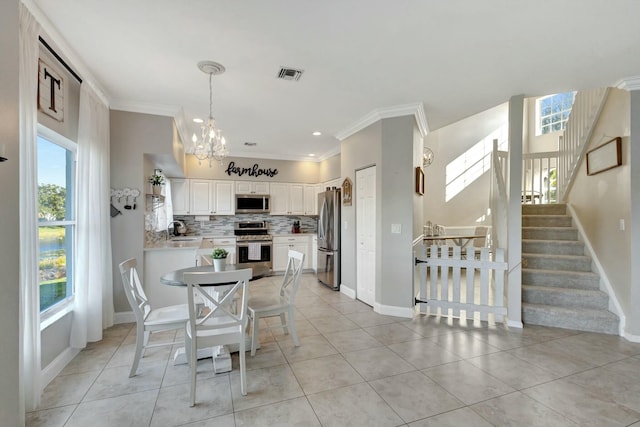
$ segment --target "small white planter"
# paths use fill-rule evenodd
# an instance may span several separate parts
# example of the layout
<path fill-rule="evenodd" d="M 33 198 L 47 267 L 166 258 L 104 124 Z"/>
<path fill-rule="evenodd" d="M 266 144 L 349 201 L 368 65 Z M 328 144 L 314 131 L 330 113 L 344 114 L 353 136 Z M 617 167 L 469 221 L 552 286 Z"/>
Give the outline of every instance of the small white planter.
<path fill-rule="evenodd" d="M 218 272 L 221 271 L 225 271 L 226 263 L 226 258 L 221 258 L 223 259 L 213 259 L 214 271 Z"/>

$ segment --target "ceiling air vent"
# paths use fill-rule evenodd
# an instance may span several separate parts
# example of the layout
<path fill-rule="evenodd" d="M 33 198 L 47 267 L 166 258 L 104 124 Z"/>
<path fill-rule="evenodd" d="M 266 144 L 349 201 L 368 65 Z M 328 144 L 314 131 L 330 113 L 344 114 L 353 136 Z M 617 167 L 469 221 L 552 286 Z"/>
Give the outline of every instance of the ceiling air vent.
<path fill-rule="evenodd" d="M 305 71 L 303 70 L 285 67 L 281 67 L 281 68 L 278 74 L 277 78 L 281 79 L 286 80 L 298 81 L 303 73 Z"/>

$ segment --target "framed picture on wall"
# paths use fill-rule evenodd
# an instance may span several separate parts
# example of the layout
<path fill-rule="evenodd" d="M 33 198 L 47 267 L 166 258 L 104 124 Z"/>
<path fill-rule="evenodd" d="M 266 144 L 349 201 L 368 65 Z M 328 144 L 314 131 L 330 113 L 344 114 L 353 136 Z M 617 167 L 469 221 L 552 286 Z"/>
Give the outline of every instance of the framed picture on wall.
<path fill-rule="evenodd" d="M 586 159 L 587 175 L 594 175 L 616 167 L 622 165 L 621 146 L 621 137 L 616 137 L 591 150 L 586 153 Z"/>
<path fill-rule="evenodd" d="M 415 192 L 420 195 L 424 195 L 424 173 L 421 167 L 420 168 L 419 166 L 415 168 Z"/>

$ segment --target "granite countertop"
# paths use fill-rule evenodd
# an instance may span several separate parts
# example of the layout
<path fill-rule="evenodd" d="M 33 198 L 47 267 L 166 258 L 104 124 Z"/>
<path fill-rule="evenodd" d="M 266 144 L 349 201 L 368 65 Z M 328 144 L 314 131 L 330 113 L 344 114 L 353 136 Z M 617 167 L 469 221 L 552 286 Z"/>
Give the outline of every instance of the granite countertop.
<path fill-rule="evenodd" d="M 161 240 L 151 243 L 146 243 L 144 249 L 145 251 L 154 250 L 163 250 L 186 249 L 198 249 L 202 242 L 202 236 L 188 236 L 184 237 L 175 237 L 169 240 Z"/>

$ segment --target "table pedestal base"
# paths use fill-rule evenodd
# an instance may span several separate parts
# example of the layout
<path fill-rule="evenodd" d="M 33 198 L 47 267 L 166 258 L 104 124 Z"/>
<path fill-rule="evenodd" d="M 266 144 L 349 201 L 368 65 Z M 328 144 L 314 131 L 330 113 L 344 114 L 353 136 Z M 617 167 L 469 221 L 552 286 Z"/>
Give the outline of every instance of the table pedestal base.
<path fill-rule="evenodd" d="M 231 356 L 230 352 L 237 352 L 240 347 L 236 344 L 233 345 L 217 346 L 205 348 L 201 348 L 197 350 L 197 359 L 212 358 L 215 374 L 219 373 L 230 372 L 232 369 Z M 185 348 L 183 347 L 177 349 L 174 358 L 174 365 L 184 364 L 188 364 Z M 251 350 L 251 337 L 245 337 L 245 349 L 247 353 Z"/>

